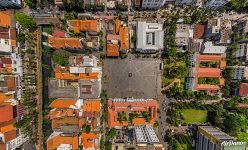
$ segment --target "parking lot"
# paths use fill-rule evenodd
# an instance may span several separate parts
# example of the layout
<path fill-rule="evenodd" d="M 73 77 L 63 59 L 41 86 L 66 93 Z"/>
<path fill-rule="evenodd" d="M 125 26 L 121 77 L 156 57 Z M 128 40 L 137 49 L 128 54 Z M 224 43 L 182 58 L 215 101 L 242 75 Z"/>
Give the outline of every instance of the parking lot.
<path fill-rule="evenodd" d="M 141 98 L 157 98 L 161 93 L 161 80 L 160 61 L 159 59 L 145 58 L 136 58 L 130 54 L 129 57 L 125 59 L 106 59 L 104 63 L 104 69 L 103 76 L 104 76 L 103 83 L 103 88 L 107 90 L 109 97 L 114 98 L 122 98 L 126 97 Z"/>

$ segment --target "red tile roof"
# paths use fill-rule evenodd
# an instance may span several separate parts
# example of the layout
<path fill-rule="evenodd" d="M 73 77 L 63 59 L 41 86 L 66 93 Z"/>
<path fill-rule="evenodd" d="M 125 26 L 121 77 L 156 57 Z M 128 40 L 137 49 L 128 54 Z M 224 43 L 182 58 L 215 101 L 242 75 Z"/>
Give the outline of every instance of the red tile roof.
<path fill-rule="evenodd" d="M 248 96 L 248 83 L 241 83 L 239 89 L 239 96 Z"/>
<path fill-rule="evenodd" d="M 53 34 L 54 37 L 65 37 L 65 32 L 61 31 L 54 31 Z"/>
<path fill-rule="evenodd" d="M 12 62 L 11 58 L 2 57 L 0 60 L 0 63 L 5 64 L 12 64 Z"/>
<path fill-rule="evenodd" d="M 194 33 L 193 37 L 197 39 L 199 39 L 203 37 L 205 29 L 205 25 L 198 24 L 194 26 Z"/>

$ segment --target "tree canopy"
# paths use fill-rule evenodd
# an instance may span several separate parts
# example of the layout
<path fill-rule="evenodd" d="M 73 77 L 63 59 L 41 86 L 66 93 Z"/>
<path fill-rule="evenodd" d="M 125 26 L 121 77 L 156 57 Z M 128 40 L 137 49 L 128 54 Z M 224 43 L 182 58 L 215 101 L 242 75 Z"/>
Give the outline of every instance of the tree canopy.
<path fill-rule="evenodd" d="M 232 0 L 228 3 L 230 3 L 230 5 L 233 9 L 237 9 L 245 7 L 246 0 Z"/>
<path fill-rule="evenodd" d="M 68 63 L 68 59 L 71 53 L 66 51 L 62 49 L 58 50 L 57 50 L 53 53 L 52 60 L 56 63 L 62 66 L 64 66 L 68 65 L 69 61 Z"/>
<path fill-rule="evenodd" d="M 32 19 L 33 18 L 23 13 L 16 13 L 15 16 L 15 18 L 20 25 L 24 28 L 27 29 L 32 30 L 36 28 L 36 24 L 34 20 Z"/>
<path fill-rule="evenodd" d="M 29 6 L 31 8 L 36 8 L 37 4 L 38 1 L 36 0 L 24 0 L 25 4 Z"/>

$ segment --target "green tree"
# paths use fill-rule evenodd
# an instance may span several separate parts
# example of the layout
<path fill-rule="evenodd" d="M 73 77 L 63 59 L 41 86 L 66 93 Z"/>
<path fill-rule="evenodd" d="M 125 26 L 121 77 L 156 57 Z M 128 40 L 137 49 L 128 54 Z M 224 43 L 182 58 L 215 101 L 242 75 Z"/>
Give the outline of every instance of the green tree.
<path fill-rule="evenodd" d="M 184 18 L 184 22 L 183 20 L 184 24 L 192 24 L 192 20 L 191 17 L 187 16 L 185 17 Z"/>
<path fill-rule="evenodd" d="M 26 29 L 33 30 L 36 28 L 36 24 L 32 18 L 32 17 L 29 16 L 21 12 L 22 13 L 17 13 L 15 14 L 15 18 L 17 21 L 21 26 L 22 27 Z"/>
<path fill-rule="evenodd" d="M 68 62 L 69 56 L 72 54 L 62 49 L 59 50 L 55 50 L 52 57 L 52 60 L 56 63 L 62 66 L 64 66 L 68 65 L 69 61 Z"/>
<path fill-rule="evenodd" d="M 88 125 L 86 125 L 85 130 L 86 133 L 90 133 L 91 131 L 91 127 Z"/>
<path fill-rule="evenodd" d="M 25 4 L 29 6 L 29 7 L 33 9 L 37 7 L 37 5 L 38 1 L 36 0 L 24 0 Z"/>
<path fill-rule="evenodd" d="M 112 138 L 116 136 L 117 132 L 118 131 L 114 128 L 111 128 L 109 131 L 107 136 L 110 138 Z"/>
<path fill-rule="evenodd" d="M 224 120 L 225 130 L 226 132 L 233 136 L 236 136 L 237 134 L 240 130 L 239 116 L 237 115 L 232 114 L 228 114 Z"/>
<path fill-rule="evenodd" d="M 25 39 L 26 41 L 25 36 L 25 34 L 23 33 L 19 33 L 17 36 L 17 41 L 21 44 L 19 45 L 24 45 L 25 43 Z"/>
<path fill-rule="evenodd" d="M 243 7 L 245 7 L 246 1 L 247 0 L 231 0 L 229 3 L 232 8 L 235 9 L 239 9 Z"/>

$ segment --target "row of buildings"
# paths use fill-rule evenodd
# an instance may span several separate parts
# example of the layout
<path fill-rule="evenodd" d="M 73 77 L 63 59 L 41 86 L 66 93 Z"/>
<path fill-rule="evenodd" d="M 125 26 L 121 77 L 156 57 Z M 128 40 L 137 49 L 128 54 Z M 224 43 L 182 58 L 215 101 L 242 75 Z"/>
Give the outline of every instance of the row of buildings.
<path fill-rule="evenodd" d="M 72 20 L 67 22 L 69 26 L 68 32 L 54 31 L 52 35 L 43 32 L 43 36 L 47 37 L 47 41 L 42 44 L 50 47 L 55 51 L 59 49 L 64 49 L 69 51 L 73 51 L 74 55 L 69 56 L 68 61 L 68 65 L 64 66 L 57 64 L 55 64 L 53 68 L 54 74 L 54 78 L 49 79 L 49 97 L 54 99 L 49 106 L 51 109 L 47 117 L 51 122 L 52 132 L 46 141 L 48 150 L 58 149 L 63 150 L 80 149 L 91 150 L 100 148 L 100 137 L 101 139 L 100 128 L 101 106 L 100 99 L 101 87 L 102 69 L 99 65 L 99 59 L 92 55 L 75 54 L 76 52 L 81 53 L 87 48 L 97 49 L 99 41 L 98 33 L 99 31 L 99 24 L 97 20 Z M 77 34 L 84 32 L 87 36 L 79 38 L 68 36 L 69 31 Z"/>
<path fill-rule="evenodd" d="M 22 83 L 23 75 L 22 60 L 20 50 L 18 46 L 17 38 L 17 34 L 18 30 L 17 25 L 14 19 L 13 12 L 11 11 L 0 11 L 0 71 L 0 150 L 13 150 L 17 148 L 29 139 L 21 131 L 20 129 L 16 128 L 15 124 L 19 122 L 22 118 L 25 112 L 23 105 L 21 104 L 22 90 Z"/>
<path fill-rule="evenodd" d="M 174 4 L 178 6 L 195 6 L 202 7 L 210 9 L 215 9 L 226 5 L 230 0 L 135 0 L 134 2 L 134 6 L 139 9 L 158 9 L 166 5 L 170 4 Z M 128 0 L 120 0 L 116 1 L 112 0 L 108 0 L 106 6 L 109 9 L 115 9 L 117 5 L 122 5 L 126 6 L 130 5 Z M 102 1 L 96 0 L 87 0 L 83 2 L 85 6 L 90 5 L 88 6 L 94 5 L 99 6 L 97 5 L 101 5 L 106 2 Z M 63 4 L 62 0 L 55 0 L 55 4 L 60 6 L 61 5 Z"/>

